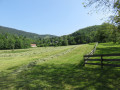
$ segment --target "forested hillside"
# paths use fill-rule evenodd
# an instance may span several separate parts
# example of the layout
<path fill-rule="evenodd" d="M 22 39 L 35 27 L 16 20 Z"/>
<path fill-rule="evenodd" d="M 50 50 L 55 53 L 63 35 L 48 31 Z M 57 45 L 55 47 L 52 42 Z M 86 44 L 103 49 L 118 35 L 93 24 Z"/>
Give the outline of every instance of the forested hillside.
<path fill-rule="evenodd" d="M 55 46 L 63 46 L 72 45 L 83 44 L 95 42 L 101 42 L 99 43 L 109 42 L 120 43 L 120 33 L 118 28 L 117 30 L 117 27 L 111 24 L 107 23 L 103 23 L 102 25 L 97 25 L 84 28 L 77 31 L 69 35 L 65 35 L 60 37 L 42 35 L 42 36 L 37 34 L 29 33 L 22 31 L 17 30 L 3 27 L 0 27 L 0 33 L 1 33 L 0 37 L 0 41 L 1 45 L 0 44 L 0 49 L 5 49 L 18 48 L 16 49 L 21 48 L 25 48 L 30 47 L 31 42 L 32 43 L 37 44 L 38 47 Z"/>
<path fill-rule="evenodd" d="M 69 35 L 67 35 L 55 38 L 47 39 L 42 39 L 37 42 L 38 45 L 41 45 L 42 42 L 42 46 L 46 46 L 47 44 L 47 46 L 52 45 L 56 46 L 67 45 L 71 45 L 82 44 L 96 42 L 102 42 L 100 43 L 108 42 L 112 42 L 116 43 L 116 42 L 120 43 L 120 33 L 116 26 L 113 25 L 108 23 L 104 23 L 101 25 L 90 26 L 79 30 Z"/>
<path fill-rule="evenodd" d="M 76 42 L 78 43 L 82 43 L 97 42 L 95 41 L 100 42 L 107 42 L 116 41 L 114 39 L 118 40 L 116 39 L 118 39 L 118 35 L 114 36 L 116 34 L 114 33 L 119 34 L 118 30 L 117 32 L 117 27 L 111 24 L 107 23 L 103 23 L 102 25 L 97 25 L 84 28 L 77 31 L 69 35 L 70 36 L 74 37 Z"/>
<path fill-rule="evenodd" d="M 22 36 L 33 39 L 40 38 L 49 38 L 54 37 L 56 36 L 50 35 L 41 35 L 33 33 L 27 32 L 24 31 L 11 28 L 0 26 L 0 33 L 5 34 L 7 33 L 15 35 Z"/>

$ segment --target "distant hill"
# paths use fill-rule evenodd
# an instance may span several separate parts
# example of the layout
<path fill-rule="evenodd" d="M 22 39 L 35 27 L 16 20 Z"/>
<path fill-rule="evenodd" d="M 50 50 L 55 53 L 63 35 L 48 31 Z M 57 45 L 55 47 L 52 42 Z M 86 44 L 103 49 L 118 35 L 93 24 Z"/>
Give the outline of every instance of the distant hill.
<path fill-rule="evenodd" d="M 24 31 L 11 28 L 2 26 L 0 26 L 0 33 L 4 34 L 7 33 L 13 34 L 16 35 L 21 36 L 21 35 L 26 37 L 29 38 L 35 39 L 38 38 L 50 38 L 55 37 L 57 36 L 47 34 L 43 35 L 36 34 L 34 33 L 26 32 Z"/>
<path fill-rule="evenodd" d="M 104 23 L 101 25 L 97 25 L 91 26 L 81 29 L 80 29 L 77 31 L 67 36 L 71 39 L 68 39 L 70 43 L 72 39 L 72 42 L 74 42 L 74 44 L 81 44 L 85 43 L 98 42 L 109 42 L 114 41 L 114 43 L 117 39 L 115 38 L 119 38 L 118 35 L 119 37 L 119 32 L 118 32 L 113 29 L 117 28 L 113 25 L 108 23 Z"/>
<path fill-rule="evenodd" d="M 91 26 L 81 29 L 80 29 L 75 32 L 69 35 L 72 36 L 76 36 L 85 34 L 87 36 L 88 35 L 95 34 L 97 32 L 95 31 L 101 30 L 101 25 L 93 25 L 95 26 Z"/>

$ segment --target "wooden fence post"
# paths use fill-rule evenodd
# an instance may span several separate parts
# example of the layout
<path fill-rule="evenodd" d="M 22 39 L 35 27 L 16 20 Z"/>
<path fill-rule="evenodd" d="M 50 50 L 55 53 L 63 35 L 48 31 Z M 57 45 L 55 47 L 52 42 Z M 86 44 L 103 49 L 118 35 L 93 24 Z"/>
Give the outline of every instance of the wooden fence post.
<path fill-rule="evenodd" d="M 120 52 L 119 54 L 105 54 L 99 55 L 101 54 L 97 55 L 88 54 L 90 55 L 84 55 L 84 64 L 83 64 L 85 67 L 85 64 L 96 65 L 101 65 L 101 69 L 103 69 L 104 66 L 109 66 L 120 67 L 120 64 L 107 64 L 103 63 L 105 62 L 109 61 L 107 62 L 112 61 L 120 61 L 120 58 L 116 59 L 104 59 L 104 56 L 120 56 Z M 91 61 L 99 61 L 99 63 L 95 62 L 97 63 L 92 62 L 94 63 L 89 63 Z M 91 59 L 90 57 L 99 57 L 99 60 L 98 58 L 94 59 L 96 58 Z M 87 62 L 88 61 L 88 64 Z"/>
<path fill-rule="evenodd" d="M 103 69 L 103 56 L 101 54 L 101 69 Z"/>
<path fill-rule="evenodd" d="M 84 65 L 82 66 L 85 66 L 85 56 L 84 59 Z"/>
<path fill-rule="evenodd" d="M 96 50 L 96 48 L 98 44 L 98 42 L 97 42 L 93 49 L 88 55 L 94 55 L 94 54 Z M 84 62 L 83 66 L 85 66 L 86 63 L 87 65 L 87 59 L 89 59 L 89 57 L 85 57 L 84 55 Z M 101 60 L 101 62 L 102 62 L 102 61 Z M 102 65 L 102 64 L 101 63 L 101 65 Z"/>

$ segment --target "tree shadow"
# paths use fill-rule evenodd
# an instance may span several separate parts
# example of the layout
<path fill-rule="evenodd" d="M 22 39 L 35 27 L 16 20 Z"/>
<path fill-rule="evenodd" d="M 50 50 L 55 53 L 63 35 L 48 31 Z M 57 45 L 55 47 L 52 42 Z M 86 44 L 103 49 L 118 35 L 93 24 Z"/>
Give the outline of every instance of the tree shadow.
<path fill-rule="evenodd" d="M 120 54 L 120 47 L 117 47 L 114 46 L 110 47 L 105 47 L 103 48 L 101 47 L 102 48 L 98 47 L 95 53 L 96 54 Z M 120 59 L 120 56 L 104 56 L 103 59 Z M 107 64 L 109 63 L 112 64 L 120 64 L 120 62 L 118 61 L 112 62 L 114 61 L 108 61 L 103 63 Z M 105 45 L 107 44 L 102 44 Z M 96 58 L 97 58 L 97 57 L 96 56 Z M 99 58 L 100 60 L 100 57 Z M 94 59 L 95 59 L 95 58 L 94 57 Z"/>
<path fill-rule="evenodd" d="M 30 70 L 21 72 L 17 77 L 16 85 L 16 89 L 34 90 L 44 89 L 61 90 L 67 89 L 74 90 L 72 89 L 79 90 L 113 90 L 113 89 L 116 90 L 120 89 L 120 70 L 115 68 L 107 67 L 109 68 L 104 68 L 103 70 L 99 68 L 91 68 L 80 66 L 75 65 L 71 64 L 51 64 L 45 64 L 43 65 L 38 65 L 31 69 Z"/>
<path fill-rule="evenodd" d="M 97 54 L 111 54 L 120 53 L 120 47 L 112 47 L 100 48 L 98 46 L 96 53 Z"/>

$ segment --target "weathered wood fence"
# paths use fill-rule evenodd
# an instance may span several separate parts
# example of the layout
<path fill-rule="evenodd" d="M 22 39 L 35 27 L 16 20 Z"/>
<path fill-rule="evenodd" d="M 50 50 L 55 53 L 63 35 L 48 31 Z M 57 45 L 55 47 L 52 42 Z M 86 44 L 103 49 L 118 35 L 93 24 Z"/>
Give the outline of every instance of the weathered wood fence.
<path fill-rule="evenodd" d="M 120 61 L 120 59 L 103 59 L 103 57 L 107 57 L 116 56 L 120 56 L 120 54 L 103 54 L 99 55 L 84 55 L 84 66 L 85 64 L 96 65 L 101 65 L 101 68 L 103 68 L 103 66 L 109 66 L 120 67 L 120 65 L 116 64 L 105 64 L 102 62 L 114 61 L 112 62 L 116 61 Z M 88 63 L 85 61 L 100 61 L 100 63 Z M 91 57 L 100 57 L 100 59 L 88 59 Z"/>
<path fill-rule="evenodd" d="M 97 45 L 99 44 L 97 42 L 93 49 L 89 54 L 85 55 L 84 56 L 84 67 L 85 65 L 85 64 L 96 65 L 101 65 L 101 68 L 103 68 L 103 66 L 109 66 L 120 67 L 120 65 L 116 64 L 105 64 L 102 62 L 115 61 L 120 61 L 120 59 L 103 59 L 103 57 L 107 57 L 116 56 L 120 56 L 120 54 L 104 54 L 96 55 L 92 55 L 95 53 Z M 88 63 L 89 60 L 89 62 L 92 61 L 100 61 L 100 63 Z M 92 57 L 98 57 L 101 59 L 89 59 Z"/>
<path fill-rule="evenodd" d="M 92 51 L 88 54 L 86 55 L 93 55 L 95 53 L 97 45 L 98 45 L 98 42 L 97 42 Z M 86 59 L 89 59 L 89 57 L 86 57 Z M 87 63 L 87 60 L 86 61 Z"/>
<path fill-rule="evenodd" d="M 93 49 L 88 55 L 93 55 L 95 53 L 97 45 L 98 45 L 98 42 L 97 42 Z"/>

